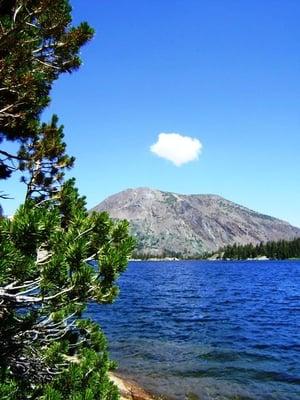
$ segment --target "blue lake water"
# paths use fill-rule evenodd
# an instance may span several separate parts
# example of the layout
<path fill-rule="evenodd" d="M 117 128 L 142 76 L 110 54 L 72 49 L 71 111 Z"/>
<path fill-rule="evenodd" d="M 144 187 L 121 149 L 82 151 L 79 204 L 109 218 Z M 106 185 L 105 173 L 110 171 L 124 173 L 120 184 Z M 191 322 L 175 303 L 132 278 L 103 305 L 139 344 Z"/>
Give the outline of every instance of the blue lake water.
<path fill-rule="evenodd" d="M 111 306 L 90 305 L 89 315 L 100 323 L 109 340 L 111 357 L 119 362 L 119 372 L 135 379 L 148 390 L 165 395 L 171 399 L 236 399 L 300 400 L 300 261 L 246 261 L 242 262 L 200 261 L 175 261 L 170 262 L 131 262 L 119 281 L 121 292 L 119 299 Z"/>

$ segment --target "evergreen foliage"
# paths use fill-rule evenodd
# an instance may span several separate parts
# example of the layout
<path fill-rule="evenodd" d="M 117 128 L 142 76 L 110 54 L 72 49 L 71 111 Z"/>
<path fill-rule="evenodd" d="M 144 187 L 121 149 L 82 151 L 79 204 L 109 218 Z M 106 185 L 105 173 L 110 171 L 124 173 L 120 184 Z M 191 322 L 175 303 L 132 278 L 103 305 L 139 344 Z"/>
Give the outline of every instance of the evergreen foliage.
<path fill-rule="evenodd" d="M 288 240 L 270 241 L 265 243 L 261 243 L 257 245 L 249 244 L 245 245 L 241 245 L 235 244 L 231 246 L 227 246 L 219 251 L 223 259 L 238 259 L 238 260 L 251 258 L 264 257 L 264 256 L 270 259 L 281 259 L 296 258 L 300 258 L 300 238 L 295 238 L 294 240 L 286 241 Z"/>
<path fill-rule="evenodd" d="M 72 167 L 75 160 L 74 157 L 70 157 L 65 153 L 66 145 L 63 141 L 64 136 L 63 131 L 63 126 L 57 126 L 58 122 L 58 118 L 55 114 L 49 124 L 43 123 L 37 131 L 35 136 L 27 140 L 25 144 L 21 145 L 19 152 L 19 170 L 25 173 L 22 177 L 22 181 L 27 184 L 27 189 L 26 198 L 34 197 L 37 199 L 43 200 L 49 195 L 57 191 L 64 178 L 64 170 Z"/>
<path fill-rule="evenodd" d="M 4 219 L 0 220 L 0 298 L 1 302 L 0 357 L 0 370 L 6 386 L 11 379 L 16 387 L 13 399 L 38 398 L 47 390 L 55 388 L 56 398 L 61 390 L 62 399 L 71 399 L 73 392 L 81 395 L 85 390 L 92 390 L 91 394 L 85 398 L 98 399 L 102 384 L 109 390 L 108 377 L 104 374 L 111 365 L 107 357 L 105 339 L 97 326 L 80 318 L 87 302 L 94 301 L 105 303 L 113 301 L 118 293 L 115 280 L 125 268 L 133 243 L 127 232 L 127 222 L 112 222 L 106 213 L 94 213 L 90 215 L 85 211 L 83 199 L 79 197 L 72 181 L 67 181 L 57 198 L 38 203 L 30 199 L 21 206 L 12 220 Z M 60 382 L 68 382 L 67 390 Z M 65 395 L 66 390 L 71 393 L 69 398 Z M 88 376 L 83 372 L 91 368 Z M 93 264 L 89 264 L 89 260 L 95 260 Z M 0 388 L 0 398 L 4 398 Z M 103 394 L 103 399 L 111 399 Z M 98 385 L 94 389 L 94 381 Z M 46 398 L 52 399 L 48 393 Z M 59 380 L 53 379 L 58 375 Z M 44 384 L 49 382 L 45 389 Z"/>
<path fill-rule="evenodd" d="M 85 22 L 76 27 L 71 26 L 71 10 L 68 0 L 0 0 L 0 143 L 5 140 L 19 141 L 34 137 L 40 132 L 40 126 L 38 117 L 50 101 L 49 93 L 53 82 L 58 78 L 61 73 L 71 72 L 79 67 L 80 61 L 78 54 L 81 46 L 91 39 L 93 31 Z M 16 168 L 13 161 L 19 160 L 21 156 L 0 150 L 0 178 L 8 178 Z"/>
<path fill-rule="evenodd" d="M 66 154 L 66 146 L 63 140 L 63 127 L 58 125 L 58 119 L 55 115 L 48 125 L 39 120 L 40 113 L 49 104 L 49 91 L 54 80 L 63 72 L 70 72 L 80 65 L 79 49 L 92 35 L 92 29 L 85 23 L 75 28 L 71 26 L 71 9 L 67 0 L 0 0 L 0 141 L 13 140 L 20 144 L 17 154 L 10 154 L 0 149 L 0 179 L 7 179 L 15 169 L 22 172 L 22 182 L 27 185 L 26 199 L 12 219 L 0 218 L 0 398 L 7 400 L 37 399 L 42 400 L 115 400 L 119 398 L 117 389 L 109 380 L 108 371 L 115 366 L 108 357 L 106 340 L 99 326 L 92 321 L 85 319 L 83 314 L 88 302 L 111 303 L 118 294 L 116 279 L 125 269 L 134 244 L 128 233 L 127 221 L 113 222 L 106 213 L 87 213 L 85 199 L 79 195 L 74 179 L 64 182 L 64 172 L 73 165 L 74 159 Z"/>

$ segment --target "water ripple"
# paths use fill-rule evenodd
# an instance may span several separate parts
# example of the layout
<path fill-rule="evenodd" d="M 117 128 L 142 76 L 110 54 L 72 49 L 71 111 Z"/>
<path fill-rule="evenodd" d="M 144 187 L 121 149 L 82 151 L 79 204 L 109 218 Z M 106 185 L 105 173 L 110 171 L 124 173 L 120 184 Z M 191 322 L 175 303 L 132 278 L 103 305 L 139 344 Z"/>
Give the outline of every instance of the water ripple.
<path fill-rule="evenodd" d="M 132 262 L 120 280 L 121 296 L 112 306 L 90 305 L 88 314 L 99 321 L 110 340 L 112 357 L 118 361 L 122 372 L 137 379 L 150 390 L 167 395 L 172 399 L 181 400 L 189 398 L 205 400 L 243 399 L 254 400 L 300 400 L 300 262 L 221 262 L 179 261 L 175 262 Z"/>

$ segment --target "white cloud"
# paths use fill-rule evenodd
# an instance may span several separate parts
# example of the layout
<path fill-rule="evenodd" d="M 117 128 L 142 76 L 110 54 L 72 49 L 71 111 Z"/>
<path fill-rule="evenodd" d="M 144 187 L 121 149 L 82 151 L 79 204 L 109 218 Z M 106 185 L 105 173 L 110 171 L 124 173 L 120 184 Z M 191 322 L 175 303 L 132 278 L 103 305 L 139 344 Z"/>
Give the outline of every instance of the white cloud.
<path fill-rule="evenodd" d="M 150 146 L 150 151 L 158 156 L 166 159 L 172 162 L 177 166 L 181 166 L 181 165 L 197 159 L 201 153 L 202 148 L 202 144 L 198 139 L 182 135 L 178 133 L 159 133 L 157 142 Z"/>

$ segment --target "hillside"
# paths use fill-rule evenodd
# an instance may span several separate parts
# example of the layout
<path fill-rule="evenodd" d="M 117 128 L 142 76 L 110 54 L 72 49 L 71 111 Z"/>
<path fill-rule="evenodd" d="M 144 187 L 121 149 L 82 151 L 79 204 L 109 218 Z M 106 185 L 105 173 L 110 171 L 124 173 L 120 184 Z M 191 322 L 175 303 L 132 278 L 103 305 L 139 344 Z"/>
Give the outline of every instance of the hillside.
<path fill-rule="evenodd" d="M 300 236 L 300 229 L 292 226 L 288 223 L 267 215 L 261 214 L 227 200 L 217 195 L 183 195 L 146 188 L 138 188 L 123 191 L 109 197 L 90 211 L 108 211 L 111 217 L 118 219 L 126 219 L 130 221 L 133 235 L 137 238 L 137 252 L 141 255 L 150 254 L 156 256 L 169 255 L 196 256 L 208 252 L 213 252 L 221 247 L 235 243 L 244 244 L 251 243 L 255 244 L 261 242 L 283 239 L 292 239 Z"/>

